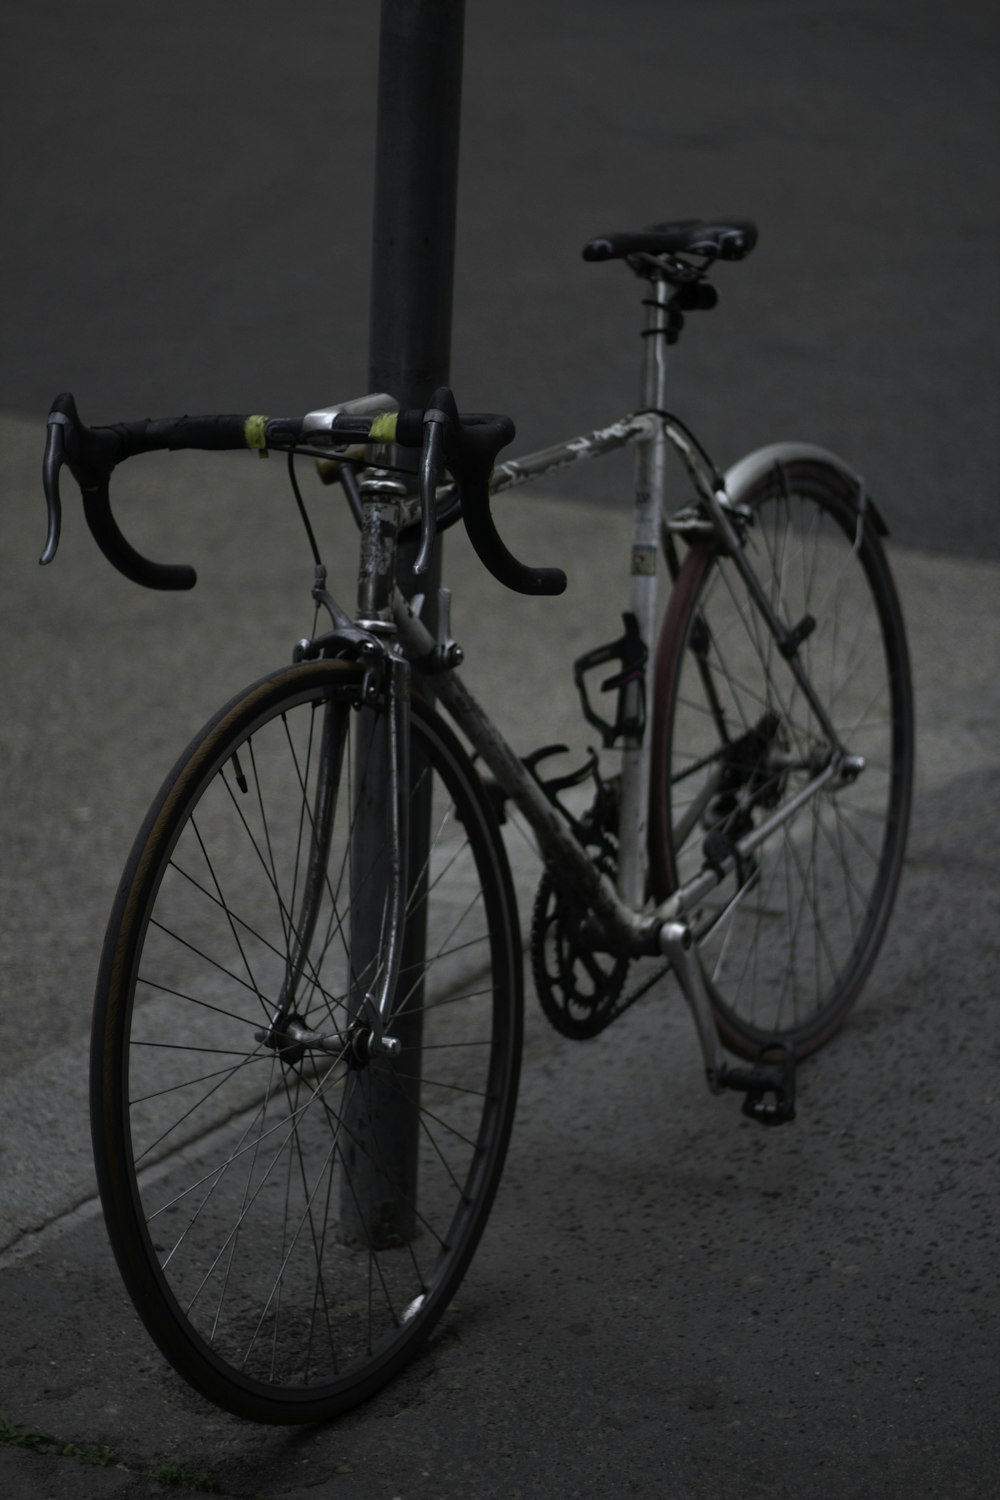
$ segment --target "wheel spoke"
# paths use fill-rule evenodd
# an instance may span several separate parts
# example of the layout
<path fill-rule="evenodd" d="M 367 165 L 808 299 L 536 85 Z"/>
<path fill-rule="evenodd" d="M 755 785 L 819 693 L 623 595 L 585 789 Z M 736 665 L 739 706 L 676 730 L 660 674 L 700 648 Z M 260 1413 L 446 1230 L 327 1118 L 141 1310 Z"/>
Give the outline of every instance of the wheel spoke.
<path fill-rule="evenodd" d="M 757 891 L 725 911 L 738 870 L 706 902 L 696 924 L 713 1005 L 726 1042 L 750 1058 L 762 1043 L 778 1035 L 806 1053 L 835 1029 L 855 997 L 881 939 L 900 872 L 912 775 L 912 734 L 903 628 L 877 537 L 858 517 L 854 495 L 837 472 L 819 463 L 782 465 L 739 502 L 754 515 L 745 529 L 744 552 L 774 613 L 787 630 L 809 621 L 797 649 L 802 672 L 835 726 L 838 742 L 861 761 L 856 782 L 811 796 L 754 851 Z M 705 840 L 710 831 L 736 844 L 771 817 L 827 762 L 833 750 L 799 678 L 785 659 L 734 561 L 705 549 L 689 553 L 660 639 L 653 740 L 666 764 L 654 780 L 653 823 L 667 853 L 653 859 L 663 898 L 706 867 Z"/>
<path fill-rule="evenodd" d="M 197 1387 L 240 1414 L 313 1420 L 348 1408 L 414 1351 L 456 1289 L 497 1184 L 512 1118 L 520 1037 L 520 942 L 499 839 L 476 774 L 448 730 L 415 703 L 411 805 L 427 804 L 427 846 L 410 864 L 403 959 L 384 1033 L 399 1051 L 378 1056 L 364 1005 L 384 964 L 386 851 L 379 847 L 382 789 L 365 787 L 382 761 L 370 751 L 384 732 L 378 709 L 354 715 L 355 690 L 330 692 L 360 679 L 343 663 L 319 663 L 280 674 L 206 729 L 170 786 L 173 822 L 158 819 L 122 890 L 111 949 L 136 956 L 104 971 L 101 1027 L 118 1049 L 104 1048 L 102 1146 L 112 1177 L 125 1186 L 105 1202 L 111 1236 L 129 1262 L 147 1261 L 161 1302 L 154 1321 L 166 1352 Z"/>

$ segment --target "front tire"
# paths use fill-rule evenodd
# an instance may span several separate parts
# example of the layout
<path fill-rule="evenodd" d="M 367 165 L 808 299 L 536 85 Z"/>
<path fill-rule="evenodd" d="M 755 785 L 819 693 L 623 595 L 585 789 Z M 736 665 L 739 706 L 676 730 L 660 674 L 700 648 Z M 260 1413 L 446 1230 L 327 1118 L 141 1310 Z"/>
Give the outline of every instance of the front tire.
<path fill-rule="evenodd" d="M 417 1351 L 452 1297 L 472 1256 L 498 1185 L 514 1114 L 521 1040 L 521 957 L 513 891 L 496 821 L 465 753 L 434 712 L 414 701 L 411 720 L 411 802 L 424 808 L 428 852 L 409 861 L 405 948 L 387 1031 L 399 1052 L 372 1053 L 363 997 L 377 987 L 384 881 L 383 714 L 359 706 L 361 675 L 345 662 L 322 662 L 279 671 L 234 700 L 199 735 L 171 773 L 138 836 L 109 923 L 97 990 L 92 1055 L 92 1118 L 98 1176 L 109 1234 L 130 1296 L 163 1353 L 199 1392 L 238 1415 L 268 1422 L 306 1422 L 332 1418 L 378 1390 Z M 291 997 L 299 1030 L 336 1039 L 326 1051 L 267 1033 L 276 1012 Z M 356 831 L 357 808 L 368 806 L 366 841 Z"/>

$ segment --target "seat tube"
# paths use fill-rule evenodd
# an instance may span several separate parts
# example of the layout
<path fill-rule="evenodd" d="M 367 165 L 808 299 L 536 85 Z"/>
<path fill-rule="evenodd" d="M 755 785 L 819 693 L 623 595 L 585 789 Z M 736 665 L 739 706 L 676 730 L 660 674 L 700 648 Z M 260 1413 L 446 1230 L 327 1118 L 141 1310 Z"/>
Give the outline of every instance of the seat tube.
<path fill-rule="evenodd" d="M 647 653 L 652 653 L 655 639 L 660 531 L 668 443 L 662 421 L 637 445 L 632 533 L 630 606 Z M 619 828 L 619 894 L 634 909 L 643 905 L 646 894 L 647 840 L 650 774 L 650 738 L 645 725 L 645 681 L 636 681 L 628 686 L 626 704 L 629 721 L 640 725 L 639 732 L 625 739 L 623 754 L 621 806 Z M 650 280 L 644 304 L 647 314 L 643 332 L 644 352 L 640 398 L 642 410 L 661 411 L 665 410 L 667 353 L 665 308 L 670 288 L 663 279 Z"/>

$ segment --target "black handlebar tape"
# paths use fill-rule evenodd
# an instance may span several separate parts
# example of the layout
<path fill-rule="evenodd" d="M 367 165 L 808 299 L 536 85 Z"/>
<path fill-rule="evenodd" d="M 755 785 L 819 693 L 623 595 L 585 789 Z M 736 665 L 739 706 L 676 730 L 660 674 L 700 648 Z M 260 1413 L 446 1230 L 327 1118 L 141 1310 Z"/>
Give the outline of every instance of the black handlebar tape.
<path fill-rule="evenodd" d="M 302 420 L 233 415 L 155 419 L 91 428 L 81 423 L 72 394 L 63 393 L 54 400 L 49 418 L 43 477 L 49 520 L 48 537 L 41 561 L 50 563 L 58 547 L 61 519 L 58 473 L 63 462 L 67 463 L 82 491 L 86 521 L 102 553 L 125 577 L 145 587 L 168 590 L 189 590 L 196 582 L 196 572 L 187 565 L 160 565 L 144 557 L 129 544 L 119 528 L 110 509 L 109 482 L 114 466 L 139 453 L 178 449 L 225 450 L 255 449 L 266 451 L 268 441 L 292 445 L 301 433 Z"/>
<path fill-rule="evenodd" d="M 498 534 L 491 514 L 488 480 L 480 484 L 466 485 L 462 491 L 462 514 L 467 533 L 474 549 L 488 571 L 503 585 L 515 592 L 531 595 L 561 595 L 568 585 L 565 571 L 555 568 L 533 568 L 522 563 L 511 554 Z"/>
<path fill-rule="evenodd" d="M 268 425 L 263 417 L 175 417 L 171 419 L 124 423 L 106 428 L 87 428 L 81 421 L 73 397 L 66 393 L 54 399 L 48 421 L 43 479 L 48 510 L 48 534 L 41 562 L 51 562 L 57 548 L 61 517 L 58 472 L 66 462 L 84 498 L 84 515 L 97 546 L 120 573 L 147 588 L 184 589 L 195 587 L 196 572 L 185 564 L 161 564 L 144 557 L 125 539 L 112 515 L 107 488 L 113 467 L 134 455 L 164 449 L 265 449 Z"/>
<path fill-rule="evenodd" d="M 235 415 L 193 417 L 185 415 L 177 418 L 149 419 L 138 422 L 116 424 L 106 428 L 91 429 L 92 433 L 110 433 L 114 441 L 114 462 L 119 463 L 138 454 L 156 451 L 191 449 L 218 451 L 266 447 L 267 419 Z"/>
<path fill-rule="evenodd" d="M 110 507 L 107 481 L 95 488 L 83 492 L 84 513 L 90 531 L 102 553 L 113 566 L 126 577 L 140 586 L 160 590 L 187 590 L 193 588 L 197 580 L 197 573 L 188 565 L 157 564 L 148 559 L 135 550 L 123 535 L 115 520 Z"/>
<path fill-rule="evenodd" d="M 398 441 L 417 447 L 421 442 L 427 412 L 440 413 L 443 419 L 445 461 L 459 488 L 462 504 L 462 517 L 471 543 L 481 562 L 498 581 L 515 592 L 536 595 L 559 595 L 566 589 L 566 574 L 560 569 L 529 567 L 513 557 L 497 532 L 490 509 L 489 478 L 498 453 L 515 435 L 514 423 L 507 416 L 469 413 L 459 416 L 451 390 L 440 387 L 424 411 L 400 412 L 397 423 Z"/>

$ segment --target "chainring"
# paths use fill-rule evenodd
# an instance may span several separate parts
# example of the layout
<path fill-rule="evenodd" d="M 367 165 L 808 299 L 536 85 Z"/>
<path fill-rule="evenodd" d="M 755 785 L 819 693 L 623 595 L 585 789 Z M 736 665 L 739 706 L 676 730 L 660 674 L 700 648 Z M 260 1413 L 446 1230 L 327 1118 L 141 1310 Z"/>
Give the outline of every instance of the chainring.
<path fill-rule="evenodd" d="M 600 948 L 587 909 L 568 895 L 545 870 L 534 901 L 530 946 L 533 975 L 539 1002 L 546 1017 L 556 1030 L 569 1038 L 581 1040 L 596 1036 L 620 1014 L 618 1002 L 629 968 L 629 959 Z"/>

